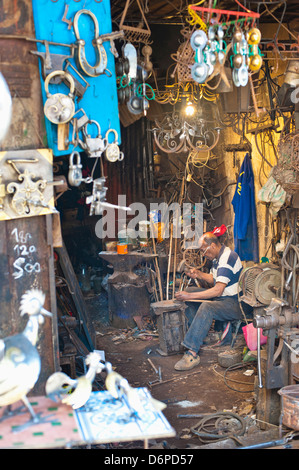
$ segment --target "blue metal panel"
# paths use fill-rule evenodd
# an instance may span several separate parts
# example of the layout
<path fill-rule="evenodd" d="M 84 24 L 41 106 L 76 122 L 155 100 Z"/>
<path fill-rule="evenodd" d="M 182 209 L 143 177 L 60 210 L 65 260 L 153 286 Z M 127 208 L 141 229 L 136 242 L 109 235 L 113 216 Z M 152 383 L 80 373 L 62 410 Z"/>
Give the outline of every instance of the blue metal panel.
<path fill-rule="evenodd" d="M 93 0 L 78 1 L 72 0 L 55 0 L 32 0 L 36 38 L 62 44 L 75 44 L 77 40 L 73 27 L 68 30 L 68 24 L 62 20 L 68 4 L 66 18 L 72 21 L 77 11 L 88 9 L 97 17 L 100 35 L 108 33 L 112 31 L 110 4 L 110 0 L 104 0 L 100 2 Z M 76 98 L 76 111 L 83 108 L 89 119 L 97 121 L 100 125 L 102 138 L 110 127 L 118 132 L 120 144 L 120 129 L 114 57 L 110 50 L 110 41 L 103 42 L 107 55 L 107 68 L 113 76 L 103 74 L 97 77 L 90 77 L 84 74 L 77 66 L 74 58 L 68 59 L 71 64 L 80 72 L 89 85 L 83 97 L 78 104 Z M 85 40 L 86 59 L 91 65 L 95 65 L 95 51 L 92 44 L 94 37 L 94 24 L 90 16 L 86 14 L 81 14 L 78 22 L 80 38 Z M 58 151 L 57 146 L 57 126 L 53 124 L 45 117 L 45 122 L 49 148 L 53 150 L 54 156 L 70 153 L 74 150 L 82 151 L 81 147 L 74 148 L 71 144 L 68 151 Z M 49 53 L 70 55 L 70 48 L 49 44 Z M 49 83 L 49 93 L 68 93 L 68 87 L 64 84 L 57 85 Z M 88 124 L 88 132 L 92 137 L 96 137 L 97 131 L 96 126 Z M 44 87 L 44 81 L 41 74 L 41 84 L 43 103 L 47 99 Z M 37 42 L 37 51 L 46 53 L 45 45 Z M 70 69 L 71 73 L 77 78 L 76 73 Z M 71 137 L 72 126 L 70 126 L 70 141 Z M 40 72 L 42 71 L 40 62 Z"/>

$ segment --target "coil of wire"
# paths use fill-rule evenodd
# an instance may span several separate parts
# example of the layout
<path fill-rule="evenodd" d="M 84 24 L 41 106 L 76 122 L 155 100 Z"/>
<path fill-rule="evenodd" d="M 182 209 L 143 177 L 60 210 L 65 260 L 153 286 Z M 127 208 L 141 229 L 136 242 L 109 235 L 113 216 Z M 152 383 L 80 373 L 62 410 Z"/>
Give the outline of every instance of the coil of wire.
<path fill-rule="evenodd" d="M 204 417 L 194 426 L 190 428 L 190 431 L 198 437 L 201 442 L 206 443 L 214 442 L 218 440 L 222 440 L 226 439 L 231 438 L 238 441 L 238 437 L 244 435 L 246 428 L 246 424 L 243 418 L 236 414 L 231 412 L 216 412 Z"/>

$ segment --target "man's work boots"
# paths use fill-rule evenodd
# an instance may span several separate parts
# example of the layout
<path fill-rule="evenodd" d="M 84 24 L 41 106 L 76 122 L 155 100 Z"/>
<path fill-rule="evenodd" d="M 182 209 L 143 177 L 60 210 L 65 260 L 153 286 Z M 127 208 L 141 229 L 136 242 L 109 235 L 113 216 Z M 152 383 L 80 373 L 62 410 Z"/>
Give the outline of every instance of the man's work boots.
<path fill-rule="evenodd" d="M 186 371 L 191 369 L 196 366 L 200 363 L 200 358 L 198 355 L 194 356 L 191 352 L 187 351 L 181 359 L 174 365 L 175 370 L 182 371 Z"/>

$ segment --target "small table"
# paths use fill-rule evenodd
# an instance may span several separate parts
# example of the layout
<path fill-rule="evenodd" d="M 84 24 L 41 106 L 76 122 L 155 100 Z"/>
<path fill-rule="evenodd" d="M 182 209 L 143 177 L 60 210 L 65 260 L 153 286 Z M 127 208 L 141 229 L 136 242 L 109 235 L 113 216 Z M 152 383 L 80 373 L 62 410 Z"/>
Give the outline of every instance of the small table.
<path fill-rule="evenodd" d="M 131 412 L 124 399 L 115 399 L 108 391 L 92 392 L 90 397 L 84 406 L 76 410 L 62 403 L 57 403 L 46 397 L 42 396 L 30 398 L 30 403 L 37 414 L 41 413 L 41 418 L 47 418 L 47 423 L 33 424 L 25 429 L 15 432 L 17 426 L 21 426 L 29 421 L 30 415 L 27 409 L 23 412 L 11 417 L 0 423 L 0 448 L 11 449 L 24 449 L 69 448 L 88 445 L 105 444 L 115 442 L 133 441 L 138 440 L 144 441 L 146 449 L 148 439 L 175 437 L 175 431 L 170 425 L 161 411 L 157 411 L 151 402 L 151 393 L 145 388 L 137 388 L 138 396 L 142 404 L 142 410 L 135 417 Z M 19 408 L 21 401 L 12 405 L 13 409 Z"/>

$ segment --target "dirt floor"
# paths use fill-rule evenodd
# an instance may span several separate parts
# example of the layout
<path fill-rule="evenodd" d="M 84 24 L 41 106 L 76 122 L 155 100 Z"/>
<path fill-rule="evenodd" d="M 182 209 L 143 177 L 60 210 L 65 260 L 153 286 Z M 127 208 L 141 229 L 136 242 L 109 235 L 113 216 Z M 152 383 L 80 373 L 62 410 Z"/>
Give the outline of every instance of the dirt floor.
<path fill-rule="evenodd" d="M 218 353 L 230 350 L 230 346 L 218 346 L 215 332 L 211 331 L 207 339 L 207 343 L 201 351 L 201 363 L 189 372 L 179 372 L 174 369 L 174 365 L 182 355 L 163 356 L 158 352 L 160 344 L 157 330 L 136 328 L 120 329 L 110 327 L 108 320 L 91 308 L 92 320 L 96 331 L 97 349 L 105 351 L 105 360 L 111 362 L 113 369 L 126 378 L 132 387 L 146 387 L 151 393 L 153 397 L 165 403 L 167 407 L 162 412 L 176 433 L 176 437 L 149 441 L 148 448 L 170 448 L 175 449 L 200 448 L 233 448 L 252 445 L 278 438 L 278 427 L 273 425 L 261 430 L 260 423 L 256 420 L 254 384 L 257 377 L 256 362 L 249 362 L 233 370 L 221 367 L 218 362 Z M 210 437 L 215 429 L 216 422 L 212 415 L 224 411 L 228 413 L 226 423 L 216 431 L 220 438 Z M 242 332 L 237 338 L 234 349 L 242 352 L 246 345 Z M 145 443 L 141 442 L 118 443 L 119 448 L 142 448 Z M 154 368 L 161 372 L 161 378 Z M 234 434 L 236 438 L 231 438 L 229 434 Z M 206 427 L 203 423 L 208 419 Z M 241 430 L 244 425 L 245 433 Z"/>

